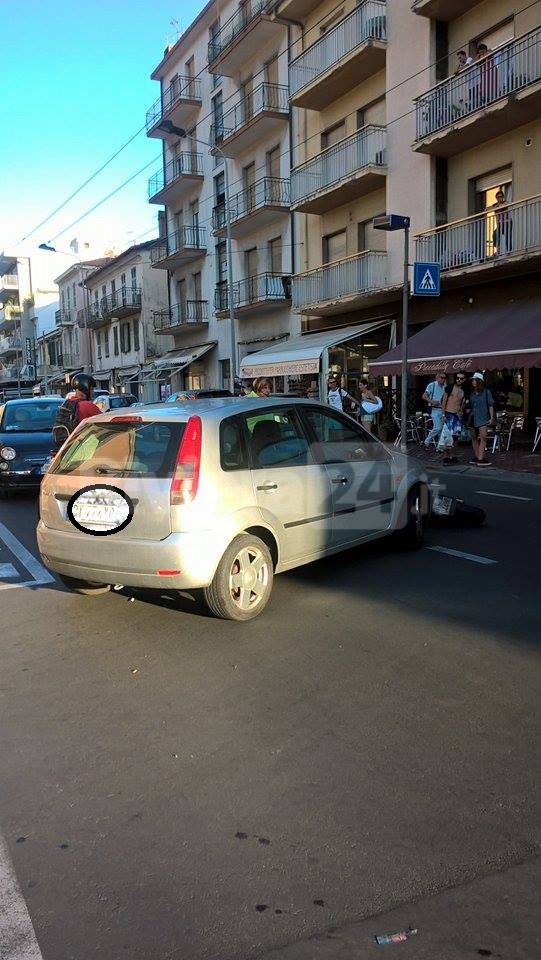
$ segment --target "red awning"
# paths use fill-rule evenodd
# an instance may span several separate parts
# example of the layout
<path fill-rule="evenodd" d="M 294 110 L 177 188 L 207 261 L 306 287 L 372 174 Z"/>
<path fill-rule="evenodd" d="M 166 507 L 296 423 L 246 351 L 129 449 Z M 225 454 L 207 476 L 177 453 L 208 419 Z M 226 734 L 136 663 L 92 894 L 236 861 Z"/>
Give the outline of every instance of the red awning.
<path fill-rule="evenodd" d="M 458 370 L 472 371 L 479 369 L 515 368 L 541 366 L 541 304 L 539 300 L 533 298 L 525 300 L 510 301 L 498 305 L 476 309 L 466 309 L 460 313 L 447 315 L 431 323 L 408 340 L 408 368 L 413 375 L 431 374 L 438 371 L 451 372 Z M 401 344 L 369 364 L 370 372 L 374 375 L 395 375 L 400 373 Z"/>

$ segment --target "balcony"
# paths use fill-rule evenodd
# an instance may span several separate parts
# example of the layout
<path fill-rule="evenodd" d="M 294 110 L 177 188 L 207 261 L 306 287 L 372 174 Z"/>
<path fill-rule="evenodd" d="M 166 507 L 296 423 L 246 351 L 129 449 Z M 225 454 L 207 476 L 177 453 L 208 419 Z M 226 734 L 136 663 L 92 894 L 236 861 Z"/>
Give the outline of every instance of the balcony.
<path fill-rule="evenodd" d="M 61 364 L 63 370 L 68 371 L 77 369 L 81 370 L 81 364 L 80 357 L 74 354 L 70 353 L 63 353 L 61 357 Z"/>
<path fill-rule="evenodd" d="M 0 356 L 7 356 L 11 354 L 16 354 L 17 352 L 22 350 L 22 345 L 21 338 L 16 336 L 0 337 Z"/>
<path fill-rule="evenodd" d="M 282 216 L 289 211 L 290 197 L 290 181 L 285 179 L 270 178 L 266 177 L 232 197 L 229 204 L 232 236 L 238 238 L 263 226 Z M 214 207 L 212 215 L 213 232 L 215 236 L 225 236 L 227 231 L 227 220 L 225 203 Z"/>
<path fill-rule="evenodd" d="M 159 334 L 166 334 L 173 335 L 180 334 L 188 330 L 192 331 L 202 330 L 208 326 L 208 300 L 188 300 L 183 303 L 173 305 L 170 310 L 155 311 L 154 316 L 154 331 Z"/>
<path fill-rule="evenodd" d="M 252 147 L 263 138 L 280 129 L 289 118 L 289 92 L 287 86 L 262 83 L 225 113 L 219 125 L 211 127 L 211 143 L 215 146 L 219 146 L 221 153 L 233 158 Z"/>
<path fill-rule="evenodd" d="M 465 275 L 472 278 L 479 275 L 479 279 L 486 280 L 490 277 L 502 277 L 521 272 L 527 260 L 529 268 L 541 264 L 541 195 L 508 204 L 498 209 L 492 208 L 483 212 L 425 232 L 416 237 L 416 260 L 440 263 L 443 277 L 452 285 L 453 277 L 463 283 Z"/>
<path fill-rule="evenodd" d="M 141 309 L 141 290 L 137 288 L 125 288 L 91 303 L 88 309 L 88 326 L 95 329 L 105 325 L 113 319 L 121 319 L 139 313 Z"/>
<path fill-rule="evenodd" d="M 146 113 L 146 128 L 147 136 L 166 139 L 177 136 L 158 129 L 160 123 L 166 120 L 170 121 L 176 126 L 182 127 L 188 124 L 202 104 L 202 88 L 200 79 L 183 76 L 174 79 Z"/>
<path fill-rule="evenodd" d="M 6 304 L 0 311 L 0 332 L 6 332 L 14 329 L 16 321 L 21 317 L 22 312 L 20 307 L 16 305 Z"/>
<path fill-rule="evenodd" d="M 151 263 L 153 267 L 172 271 L 183 265 L 206 255 L 206 227 L 184 225 L 178 230 L 151 249 Z"/>
<path fill-rule="evenodd" d="M 168 161 L 162 170 L 157 171 L 150 179 L 148 185 L 148 195 L 150 203 L 161 204 L 170 204 L 179 199 L 186 187 L 194 184 L 203 182 L 203 158 L 201 154 L 188 152 L 182 153 Z"/>
<path fill-rule="evenodd" d="M 291 175 L 291 205 L 293 210 L 307 213 L 322 214 L 384 186 L 386 174 L 386 127 L 368 126 L 325 150 L 317 156 L 292 170 Z"/>
<path fill-rule="evenodd" d="M 319 316 L 343 313 L 367 305 L 388 286 L 387 279 L 387 256 L 385 252 L 365 251 L 355 255 L 295 276 L 292 284 L 293 308 L 296 312 Z"/>
<path fill-rule="evenodd" d="M 63 326 L 72 325 L 75 321 L 75 311 L 67 310 L 56 310 L 55 313 L 55 326 Z"/>
<path fill-rule="evenodd" d="M 454 0 L 450 4 L 449 0 L 414 0 L 412 7 L 414 13 L 428 17 L 432 19 L 443 21 L 450 21 L 456 19 L 480 3 L 482 0 Z"/>
<path fill-rule="evenodd" d="M 224 24 L 215 37 L 211 39 L 208 45 L 208 69 L 210 73 L 232 77 L 240 71 L 245 62 L 249 60 L 255 49 L 259 49 L 279 39 L 284 29 L 283 25 L 276 22 L 266 12 L 272 5 L 272 0 L 246 0 Z"/>
<path fill-rule="evenodd" d="M 450 157 L 501 135 L 539 117 L 541 109 L 541 27 L 523 36 L 504 44 L 487 57 L 446 80 L 415 100 L 416 116 L 416 140 L 413 146 L 416 151 L 443 157 Z"/>
<path fill-rule="evenodd" d="M 283 0 L 279 7 L 279 15 L 283 16 L 291 20 L 304 21 L 310 13 L 320 6 L 322 0 Z"/>
<path fill-rule="evenodd" d="M 291 301 L 291 276 L 268 273 L 258 275 L 243 279 L 233 284 L 233 305 L 236 314 L 246 313 L 255 308 L 259 311 L 282 305 L 289 305 Z M 215 290 L 215 311 L 218 318 L 227 316 L 229 309 L 228 285 L 223 283 L 217 286 Z"/>
<path fill-rule="evenodd" d="M 386 53 L 386 4 L 381 0 L 365 0 L 358 7 L 290 63 L 289 74 L 290 97 L 292 105 L 317 110 L 321 110 L 374 74 L 384 68 Z"/>
<path fill-rule="evenodd" d="M 5 274 L 0 277 L 0 298 L 6 294 L 11 295 L 18 292 L 18 278 L 17 274 Z"/>

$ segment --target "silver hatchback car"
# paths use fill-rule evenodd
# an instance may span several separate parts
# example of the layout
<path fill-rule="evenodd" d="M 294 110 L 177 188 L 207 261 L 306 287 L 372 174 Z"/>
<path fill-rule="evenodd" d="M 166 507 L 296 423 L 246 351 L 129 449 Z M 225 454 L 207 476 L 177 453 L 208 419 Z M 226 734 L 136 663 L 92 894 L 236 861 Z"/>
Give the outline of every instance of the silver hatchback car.
<path fill-rule="evenodd" d="M 218 617 L 243 621 L 261 614 L 270 597 L 274 575 L 396 531 L 412 548 L 422 545 L 423 521 L 430 509 L 427 482 L 417 461 L 388 449 L 349 417 L 317 402 L 282 397 L 273 399 L 228 398 L 116 411 L 85 421 L 56 455 L 41 484 L 38 543 L 43 562 L 72 590 L 89 595 L 118 585 L 162 590 L 201 590 L 208 607 Z"/>

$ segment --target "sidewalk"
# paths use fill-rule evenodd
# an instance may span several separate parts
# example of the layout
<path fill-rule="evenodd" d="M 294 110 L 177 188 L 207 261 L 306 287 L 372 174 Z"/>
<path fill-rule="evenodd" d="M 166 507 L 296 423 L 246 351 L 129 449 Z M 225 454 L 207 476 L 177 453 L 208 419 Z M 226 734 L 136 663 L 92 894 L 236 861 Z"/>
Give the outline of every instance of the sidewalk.
<path fill-rule="evenodd" d="M 419 901 L 408 903 L 386 913 L 338 928 L 330 926 L 321 935 L 264 954 L 264 960 L 368 960 L 379 957 L 400 960 L 479 960 L 483 957 L 499 960 L 530 960 L 541 955 L 541 937 L 537 917 L 539 884 L 541 880 L 541 861 L 536 859 L 488 876 L 472 880 Z M 375 945 L 374 934 L 392 934 L 405 930 L 412 925 L 419 932 L 405 942 L 383 946 Z"/>
<path fill-rule="evenodd" d="M 541 444 L 538 448 L 537 454 L 531 455 L 532 441 L 525 445 L 517 445 L 512 447 L 509 452 L 497 452 L 492 454 L 488 451 L 486 457 L 492 464 L 491 468 L 477 468 L 472 465 L 472 469 L 481 469 L 487 472 L 492 472 L 492 468 L 508 472 L 523 473 L 541 477 Z M 441 454 L 437 453 L 433 445 L 428 449 L 422 444 L 410 443 L 407 450 L 428 468 L 432 466 L 439 469 L 443 458 Z M 453 449 L 453 454 L 459 461 L 454 467 L 462 467 L 469 466 L 469 462 L 474 454 L 470 445 L 460 444 Z M 444 468 L 443 470 L 454 468 Z"/>

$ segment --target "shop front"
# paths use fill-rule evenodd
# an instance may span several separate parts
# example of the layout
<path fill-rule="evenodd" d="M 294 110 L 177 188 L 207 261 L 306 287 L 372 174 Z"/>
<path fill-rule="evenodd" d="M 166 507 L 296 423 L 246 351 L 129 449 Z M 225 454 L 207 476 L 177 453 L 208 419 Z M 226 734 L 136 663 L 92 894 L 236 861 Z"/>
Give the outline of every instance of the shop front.
<path fill-rule="evenodd" d="M 513 414 L 532 418 L 541 414 L 541 344 L 540 303 L 538 298 L 532 297 L 468 311 L 462 314 L 448 314 L 433 321 L 408 340 L 408 369 L 414 380 L 417 396 L 421 395 L 427 380 L 442 371 L 451 378 L 459 370 L 471 375 L 477 370 L 485 372 L 487 382 L 497 399 L 499 408 Z M 401 344 L 372 361 L 369 366 L 372 377 L 399 376 L 401 364 Z"/>
<path fill-rule="evenodd" d="M 203 358 L 216 346 L 217 340 L 205 344 L 169 352 L 153 362 L 137 374 L 137 387 L 139 399 L 145 402 L 164 401 L 172 394 L 183 389 L 202 389 L 206 384 L 206 376 Z"/>
<path fill-rule="evenodd" d="M 326 399 L 326 381 L 330 371 L 341 375 L 343 385 L 354 396 L 358 395 L 359 380 L 368 374 L 371 361 L 395 342 L 395 322 L 389 319 L 379 319 L 358 325 L 296 336 L 268 348 L 244 357 L 240 366 L 240 374 L 243 379 L 252 380 L 258 377 L 265 377 L 272 380 L 274 393 L 286 393 L 318 399 Z"/>

